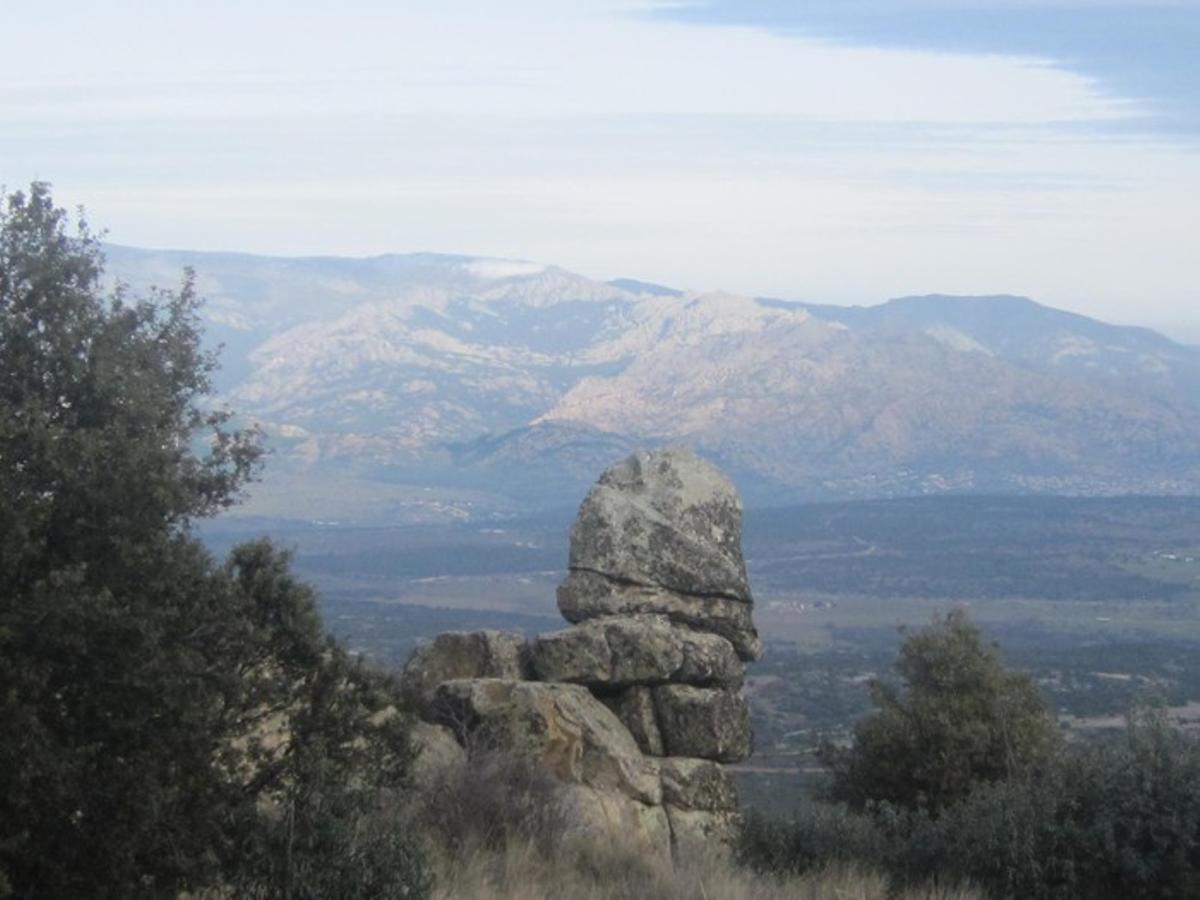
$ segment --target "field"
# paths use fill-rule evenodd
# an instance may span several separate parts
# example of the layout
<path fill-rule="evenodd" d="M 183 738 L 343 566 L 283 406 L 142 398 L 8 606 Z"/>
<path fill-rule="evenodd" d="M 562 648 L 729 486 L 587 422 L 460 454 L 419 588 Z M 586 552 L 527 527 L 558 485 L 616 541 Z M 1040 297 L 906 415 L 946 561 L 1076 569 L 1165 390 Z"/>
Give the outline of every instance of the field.
<path fill-rule="evenodd" d="M 844 737 L 856 718 L 869 710 L 870 679 L 887 677 L 902 627 L 921 626 L 938 612 L 963 604 L 1010 664 L 1033 672 L 1070 735 L 1084 738 L 1121 723 L 1124 712 L 1141 698 L 1160 697 L 1176 709 L 1183 725 L 1195 725 L 1200 697 L 1200 498 L 945 497 L 815 505 L 748 511 L 744 547 L 757 602 L 756 620 L 769 651 L 751 670 L 748 683 L 758 751 L 739 771 L 745 803 L 786 808 L 821 775 L 811 753 L 819 739 Z M 471 525 L 362 529 L 269 522 L 217 522 L 204 535 L 217 551 L 253 534 L 266 533 L 295 549 L 297 570 L 320 589 L 326 622 L 353 645 L 386 665 L 401 665 L 417 641 L 447 629 L 504 628 L 534 633 L 562 628 L 553 590 L 565 572 L 570 510 L 562 510 L 536 518 Z"/>

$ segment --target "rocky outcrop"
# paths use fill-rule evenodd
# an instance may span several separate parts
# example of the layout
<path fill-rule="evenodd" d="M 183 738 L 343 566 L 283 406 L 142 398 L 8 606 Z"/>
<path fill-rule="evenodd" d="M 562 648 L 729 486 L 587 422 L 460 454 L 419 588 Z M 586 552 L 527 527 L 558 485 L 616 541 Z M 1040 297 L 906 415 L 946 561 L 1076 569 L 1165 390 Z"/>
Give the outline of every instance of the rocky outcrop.
<path fill-rule="evenodd" d="M 440 634 L 428 643 L 418 646 L 405 665 L 401 684 L 405 698 L 422 714 L 429 713 L 437 686 L 449 680 L 469 678 L 490 678 L 525 679 L 531 676 L 527 642 L 523 635 L 491 630 L 474 632 L 448 632 Z"/>
<path fill-rule="evenodd" d="M 664 615 L 634 615 L 593 619 L 575 627 L 538 636 L 532 643 L 532 665 L 539 679 L 583 684 L 593 687 L 617 687 L 664 684 L 675 682 L 703 686 L 716 685 L 737 689 L 742 685 L 744 669 L 730 642 L 718 635 L 694 631 L 674 624 Z"/>
<path fill-rule="evenodd" d="M 635 845 L 644 852 L 682 857 L 717 850 L 731 838 L 737 825 L 737 800 L 732 780 L 721 764 L 744 760 L 753 749 L 748 710 L 741 693 L 745 661 L 760 656 L 761 644 L 751 618 L 753 604 L 741 551 L 741 509 L 732 484 L 716 469 L 683 449 L 635 454 L 604 473 L 584 502 L 571 534 L 570 572 L 558 592 L 559 606 L 572 627 L 526 640 L 525 636 L 492 631 L 444 634 L 415 650 L 402 675 L 403 690 L 427 724 L 421 740 L 446 758 L 445 735 L 454 734 L 460 742 L 532 757 L 563 784 L 561 801 L 578 827 Z"/>
<path fill-rule="evenodd" d="M 700 757 L 728 763 L 738 762 L 747 758 L 752 750 L 748 711 L 744 698 L 730 691 L 698 688 L 687 685 L 665 685 L 654 689 L 654 703 L 659 729 L 666 753 L 673 756 Z"/>
<path fill-rule="evenodd" d="M 454 727 L 466 726 L 467 731 L 482 734 L 489 745 L 510 748 L 534 756 L 564 783 L 580 784 L 654 805 L 661 804 L 661 783 L 657 768 L 642 752 L 617 717 L 583 686 L 497 679 L 463 679 L 446 682 L 438 688 L 435 706 L 438 715 Z"/>
<path fill-rule="evenodd" d="M 577 622 L 599 617 L 640 613 L 661 613 L 687 627 L 726 636 L 744 660 L 758 659 L 763 649 L 751 619 L 752 600 L 741 550 L 742 508 L 733 484 L 716 468 L 684 449 L 670 449 L 651 453 L 639 452 L 607 470 L 588 494 L 571 531 L 568 578 L 558 591 L 559 609 L 568 621 Z"/>

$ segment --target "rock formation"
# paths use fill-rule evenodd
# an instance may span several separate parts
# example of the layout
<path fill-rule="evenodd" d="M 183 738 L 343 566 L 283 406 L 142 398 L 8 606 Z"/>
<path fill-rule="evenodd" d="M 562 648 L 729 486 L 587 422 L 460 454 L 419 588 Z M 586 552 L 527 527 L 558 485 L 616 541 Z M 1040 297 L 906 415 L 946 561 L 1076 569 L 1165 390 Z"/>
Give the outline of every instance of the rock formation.
<path fill-rule="evenodd" d="M 558 590 L 558 605 L 571 627 L 532 638 L 494 631 L 443 634 L 417 649 L 405 667 L 402 687 L 425 724 L 417 740 L 443 749 L 450 734 L 462 741 L 483 733 L 491 745 L 534 756 L 564 784 L 563 800 L 580 826 L 638 844 L 647 852 L 681 857 L 712 850 L 730 837 L 737 821 L 735 788 L 722 764 L 745 760 L 753 750 L 747 707 L 740 693 L 745 661 L 759 658 L 762 647 L 751 618 L 753 604 L 741 551 L 741 506 L 734 487 L 718 470 L 684 449 L 635 454 L 606 471 L 585 499 L 571 531 L 569 574 Z"/>
<path fill-rule="evenodd" d="M 741 505 L 734 487 L 720 471 L 685 450 L 674 449 L 653 453 L 637 453 L 607 470 L 586 497 L 571 531 L 569 575 L 558 590 L 558 608 L 570 623 L 623 614 L 658 613 L 687 628 L 718 634 L 730 641 L 743 660 L 758 659 L 762 648 L 751 619 L 752 601 L 741 549 Z"/>

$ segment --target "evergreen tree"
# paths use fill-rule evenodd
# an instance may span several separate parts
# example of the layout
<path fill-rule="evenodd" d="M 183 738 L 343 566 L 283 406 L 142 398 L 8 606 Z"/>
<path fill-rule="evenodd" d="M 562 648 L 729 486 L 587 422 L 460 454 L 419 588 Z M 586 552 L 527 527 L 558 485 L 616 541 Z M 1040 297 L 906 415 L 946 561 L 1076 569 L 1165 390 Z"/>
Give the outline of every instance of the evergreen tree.
<path fill-rule="evenodd" d="M 121 287 L 104 292 L 102 249 L 81 216 L 74 229 L 43 183 L 4 198 L 0 213 L 0 676 L 0 897 L 165 896 L 216 885 L 259 896 L 330 896 L 313 873 L 357 870 L 352 896 L 420 896 L 426 881 L 413 844 L 384 815 L 380 800 L 403 785 L 411 753 L 390 682 L 353 662 L 322 630 L 311 591 L 290 576 L 287 557 L 263 542 L 237 548 L 223 566 L 189 532 L 192 521 L 230 506 L 257 467 L 262 452 L 255 432 L 230 428 L 230 415 L 209 402 L 215 358 L 201 348 L 194 280 L 187 272 L 178 291 L 132 300 Z"/>
<path fill-rule="evenodd" d="M 905 690 L 877 681 L 870 687 L 877 711 L 857 725 L 850 748 L 824 746 L 820 755 L 832 772 L 831 796 L 858 809 L 880 803 L 935 813 L 967 796 L 976 784 L 1004 780 L 1030 771 L 1039 763 L 1046 760 L 1057 745 L 1057 729 L 1029 675 L 1004 669 L 995 646 L 985 645 L 963 611 L 957 610 L 904 640 L 896 665 Z"/>

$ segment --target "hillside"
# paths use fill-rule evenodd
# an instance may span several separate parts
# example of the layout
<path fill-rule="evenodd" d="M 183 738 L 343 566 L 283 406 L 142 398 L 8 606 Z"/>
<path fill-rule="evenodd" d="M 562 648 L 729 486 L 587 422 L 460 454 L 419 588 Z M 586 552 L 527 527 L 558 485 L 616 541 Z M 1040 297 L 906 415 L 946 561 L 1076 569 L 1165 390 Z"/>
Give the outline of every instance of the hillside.
<path fill-rule="evenodd" d="M 110 274 L 138 288 L 173 283 L 184 264 L 196 268 L 212 341 L 224 344 L 222 388 L 234 408 L 262 423 L 276 452 L 271 480 L 257 490 L 247 514 L 358 522 L 453 521 L 573 504 L 590 474 L 636 445 L 687 443 L 733 472 L 750 503 L 953 492 L 1110 494 L 1190 492 L 1200 485 L 1200 352 L 1145 329 L 1114 326 L 1014 297 L 912 297 L 864 308 L 805 305 L 717 293 L 691 294 L 628 279 L 606 284 L 542 264 L 430 254 L 290 259 L 109 247 Z"/>

